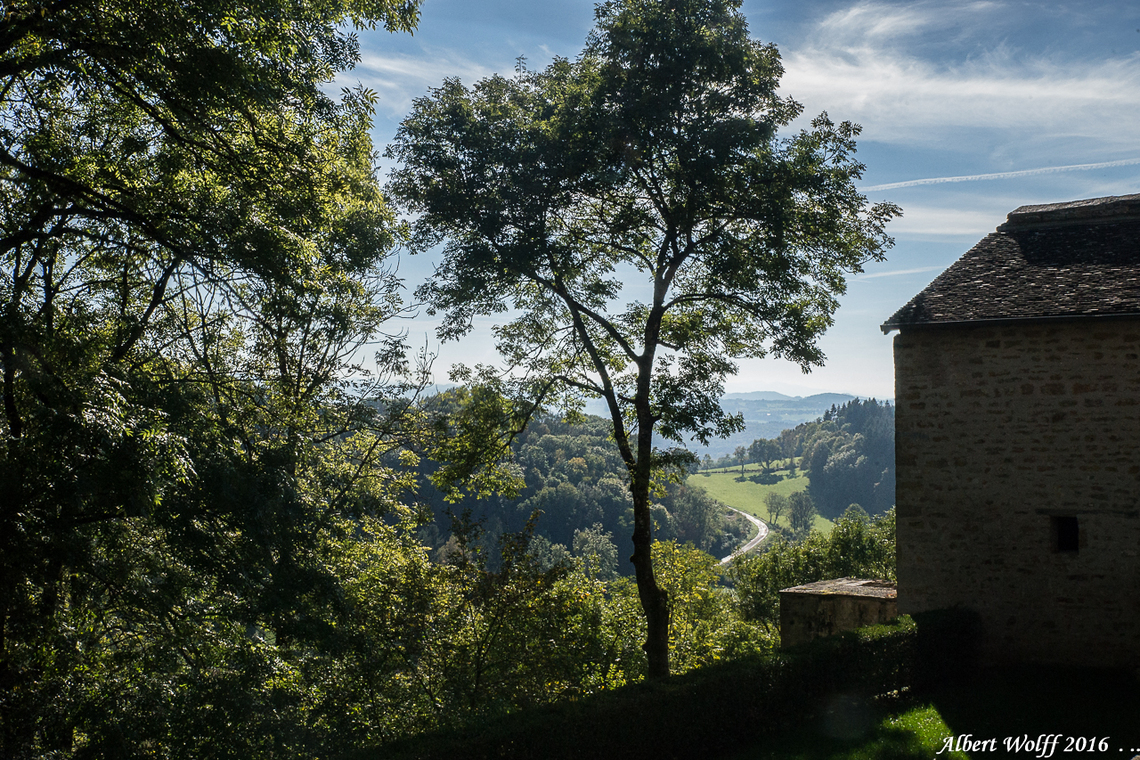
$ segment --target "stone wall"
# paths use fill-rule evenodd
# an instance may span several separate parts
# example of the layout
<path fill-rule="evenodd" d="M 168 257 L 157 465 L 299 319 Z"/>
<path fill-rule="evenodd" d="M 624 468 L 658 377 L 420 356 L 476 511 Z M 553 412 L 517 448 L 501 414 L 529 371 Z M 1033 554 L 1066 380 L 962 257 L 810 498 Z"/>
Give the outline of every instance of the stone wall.
<path fill-rule="evenodd" d="M 946 326 L 906 329 L 895 338 L 898 579 L 899 612 L 904 613 L 962 605 L 979 611 L 987 637 L 983 646 L 991 659 L 1139 667 L 1140 658 L 1140 320 L 1088 319 L 988 326 Z"/>
<path fill-rule="evenodd" d="M 821 581 L 780 590 L 780 615 L 781 645 L 787 647 L 852 629 L 885 623 L 898 617 L 895 583 L 868 579 L 841 578 Z"/>

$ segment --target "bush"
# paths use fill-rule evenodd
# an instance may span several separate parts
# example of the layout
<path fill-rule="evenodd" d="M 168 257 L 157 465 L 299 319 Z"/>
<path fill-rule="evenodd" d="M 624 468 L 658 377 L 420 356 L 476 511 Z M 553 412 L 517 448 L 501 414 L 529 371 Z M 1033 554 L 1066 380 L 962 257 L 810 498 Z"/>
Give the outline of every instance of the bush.
<path fill-rule="evenodd" d="M 861 510 L 849 509 L 837 520 L 830 534 L 811 533 L 803 542 L 793 544 L 778 535 L 763 554 L 740 557 L 732 563 L 728 575 L 734 586 L 741 617 L 750 621 L 776 623 L 779 615 L 779 590 L 828 578 L 851 577 L 895 580 L 895 521 L 893 509 L 875 519 L 869 519 Z"/>

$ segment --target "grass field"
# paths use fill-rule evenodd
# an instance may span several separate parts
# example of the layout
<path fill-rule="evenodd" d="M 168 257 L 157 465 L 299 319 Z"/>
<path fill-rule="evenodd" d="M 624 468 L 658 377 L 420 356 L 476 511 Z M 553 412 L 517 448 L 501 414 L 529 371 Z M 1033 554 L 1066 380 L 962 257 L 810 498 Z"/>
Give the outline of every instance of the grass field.
<path fill-rule="evenodd" d="M 743 482 L 739 468 L 701 472 L 690 476 L 687 481 L 688 485 L 702 488 L 712 497 L 727 505 L 767 521 L 768 517 L 764 501 L 765 496 L 771 492 L 786 496 L 807 489 L 808 478 L 800 474 L 791 478 L 787 470 L 778 471 L 767 477 L 754 465 L 745 469 Z M 830 531 L 833 522 L 817 515 L 813 528 L 824 533 Z M 782 526 L 791 527 L 787 517 L 783 516 L 777 523 Z M 767 483 L 768 479 L 776 482 Z"/>

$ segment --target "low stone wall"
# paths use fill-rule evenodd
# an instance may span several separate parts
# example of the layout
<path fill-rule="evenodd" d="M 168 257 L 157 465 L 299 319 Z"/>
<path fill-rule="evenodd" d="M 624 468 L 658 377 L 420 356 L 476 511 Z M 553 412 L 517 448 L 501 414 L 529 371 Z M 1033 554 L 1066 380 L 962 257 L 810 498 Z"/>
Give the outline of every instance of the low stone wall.
<path fill-rule="evenodd" d="M 842 578 L 812 583 L 780 590 L 781 643 L 785 648 L 823 636 L 828 636 L 847 630 L 884 623 L 898 616 L 895 585 L 889 582 L 863 579 Z"/>

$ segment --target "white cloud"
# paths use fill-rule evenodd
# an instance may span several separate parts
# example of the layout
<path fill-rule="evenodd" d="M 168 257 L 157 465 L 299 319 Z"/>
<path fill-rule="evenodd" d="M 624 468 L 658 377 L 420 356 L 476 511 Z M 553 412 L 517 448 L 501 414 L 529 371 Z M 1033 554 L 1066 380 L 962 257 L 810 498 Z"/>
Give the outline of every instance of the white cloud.
<path fill-rule="evenodd" d="M 953 0 L 894 2 L 884 2 L 880 0 L 866 0 L 829 14 L 816 25 L 815 36 L 849 47 L 856 47 L 869 41 L 880 43 L 903 42 L 920 34 L 931 32 L 943 39 L 950 37 L 962 39 L 976 37 L 981 31 L 997 29 L 1010 20 L 1007 4 L 988 0 L 968 0 L 959 3 Z"/>
<path fill-rule="evenodd" d="M 885 277 L 900 276 L 924 273 L 934 271 L 940 271 L 945 267 L 939 266 L 926 266 L 924 267 L 896 270 L 859 275 L 851 279 L 854 281 L 865 280 Z"/>
<path fill-rule="evenodd" d="M 904 204 L 905 212 L 903 217 L 892 220 L 888 226 L 888 233 L 898 238 L 918 239 L 933 238 L 965 238 L 974 240 L 991 232 L 1000 224 L 1005 221 L 1005 213 L 1020 204 L 997 206 L 1004 209 L 1001 213 L 996 215 L 993 211 L 957 208 L 948 205 L 928 206 Z"/>
<path fill-rule="evenodd" d="M 1026 177 L 1075 171 L 1086 171 L 1135 165 L 1140 164 L 1140 158 L 1132 158 L 1098 163 L 1048 167 L 1014 171 L 983 174 L 926 178 L 868 186 L 860 188 L 863 192 L 879 191 L 926 185 L 993 180 L 1013 179 Z"/>
<path fill-rule="evenodd" d="M 427 94 L 429 88 L 438 87 L 447 77 L 457 77 L 468 85 L 493 73 L 492 69 L 448 51 L 423 50 L 423 55 L 363 53 L 361 62 L 352 70 L 341 75 L 333 85 L 337 88 L 360 84 L 377 92 L 379 99 L 378 108 L 390 116 L 398 118 L 409 112 L 413 99 Z"/>
<path fill-rule="evenodd" d="M 986 21 L 987 17 L 1000 10 L 1001 6 L 995 2 L 937 3 L 912 2 L 906 5 L 896 5 L 874 2 L 862 2 L 828 15 L 818 26 L 817 35 L 833 41 L 853 46 L 871 41 L 883 43 L 917 35 L 933 28 L 943 30 L 975 26 Z"/>
<path fill-rule="evenodd" d="M 920 3 L 904 6 L 862 3 L 824 18 L 802 48 L 785 51 L 784 90 L 806 105 L 805 117 L 826 109 L 837 117 L 862 123 L 865 139 L 915 146 L 943 148 L 974 142 L 984 132 L 992 142 L 1016 144 L 1007 153 L 1024 160 L 1048 145 L 1055 149 L 1062 143 L 1077 151 L 1072 157 L 1113 158 L 1121 152 L 1140 152 L 1140 135 L 1134 127 L 1140 120 L 1140 54 L 1079 60 L 1021 54 L 997 43 L 980 55 L 967 55 L 968 45 L 957 48 L 959 58 L 937 61 L 927 48 L 931 37 L 971 34 L 963 28 L 992 20 L 1000 6 L 988 3 L 937 7 Z M 1057 156 L 1059 163 L 1078 163 L 1069 156 Z"/>

